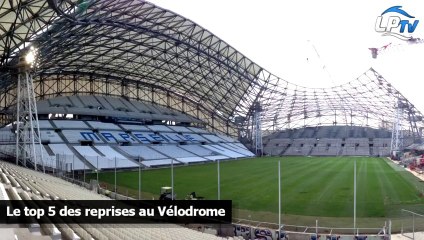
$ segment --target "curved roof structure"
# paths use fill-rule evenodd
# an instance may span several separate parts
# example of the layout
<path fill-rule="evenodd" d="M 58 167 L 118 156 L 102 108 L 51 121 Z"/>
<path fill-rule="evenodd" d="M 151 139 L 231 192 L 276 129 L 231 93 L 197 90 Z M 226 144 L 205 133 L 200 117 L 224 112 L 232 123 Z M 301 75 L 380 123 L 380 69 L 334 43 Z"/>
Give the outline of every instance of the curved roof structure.
<path fill-rule="evenodd" d="M 258 102 L 261 106 L 263 127 L 267 129 L 274 129 L 321 124 L 344 124 L 378 126 L 393 120 L 395 106 L 402 106 L 406 113 L 401 117 L 411 125 L 422 125 L 422 114 L 377 72 L 371 69 L 350 83 L 327 89 L 314 89 L 297 86 L 272 74 L 259 66 L 222 40 L 197 24 L 177 14 L 141 0 L 7 0 L 0 4 L 0 106 L 5 112 L 13 104 L 15 83 L 12 72 L 19 54 L 30 46 L 35 46 L 40 52 L 38 67 L 35 73 L 36 93 L 39 99 L 60 95 L 94 94 L 124 96 L 133 99 L 141 99 L 159 103 L 202 119 L 210 128 L 234 134 L 237 128 L 236 119 L 242 119 L 243 126 L 250 126 L 253 112 Z"/>

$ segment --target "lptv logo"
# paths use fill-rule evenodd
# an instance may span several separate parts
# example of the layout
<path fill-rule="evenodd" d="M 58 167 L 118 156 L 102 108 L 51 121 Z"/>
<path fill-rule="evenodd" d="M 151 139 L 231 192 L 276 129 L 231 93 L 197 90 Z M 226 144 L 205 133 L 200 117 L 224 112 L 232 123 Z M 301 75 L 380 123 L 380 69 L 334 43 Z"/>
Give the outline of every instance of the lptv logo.
<path fill-rule="evenodd" d="M 412 16 L 402 9 L 401 10 L 402 6 L 394 6 L 387 9 L 379 16 L 377 18 L 375 26 L 375 31 L 383 33 L 383 36 L 393 36 L 403 40 L 408 40 L 412 38 L 411 34 L 415 31 L 416 28 L 419 23 L 419 20 L 414 20 L 415 16 Z"/>

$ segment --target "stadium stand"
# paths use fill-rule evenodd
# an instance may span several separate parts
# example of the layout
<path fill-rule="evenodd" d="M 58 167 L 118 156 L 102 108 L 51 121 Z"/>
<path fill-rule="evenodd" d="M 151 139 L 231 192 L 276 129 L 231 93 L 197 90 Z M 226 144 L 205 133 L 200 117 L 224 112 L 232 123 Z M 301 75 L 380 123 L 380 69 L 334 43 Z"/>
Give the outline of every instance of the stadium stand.
<path fill-rule="evenodd" d="M 187 157 L 194 157 L 197 156 L 193 154 L 178 147 L 179 146 L 171 145 L 161 145 L 155 146 L 156 145 L 152 146 L 153 149 L 168 157 L 182 158 Z"/>
<path fill-rule="evenodd" d="M 91 141 L 95 143 L 104 143 L 98 135 L 94 132 L 90 130 L 82 130 L 78 131 L 74 130 L 62 130 L 61 132 L 65 138 L 64 141 L 68 143 L 79 143 L 83 141 Z"/>
<path fill-rule="evenodd" d="M 153 132 L 172 132 L 172 130 L 166 126 L 162 125 L 153 125 L 151 126 L 146 126 Z"/>
<path fill-rule="evenodd" d="M 141 125 L 129 124 L 120 124 L 120 125 L 124 130 L 129 131 L 133 131 L 148 132 L 151 130 L 149 129 L 145 126 Z"/>
<path fill-rule="evenodd" d="M 336 156 L 340 155 L 351 156 L 386 156 L 390 155 L 391 132 L 384 129 L 375 129 L 367 127 L 349 126 L 321 126 L 317 127 L 309 127 L 297 129 L 289 129 L 272 134 L 264 137 L 264 153 L 268 155 L 294 155 L 329 156 Z"/>
<path fill-rule="evenodd" d="M 60 120 L 53 120 L 52 123 L 59 129 L 76 129 L 83 130 L 90 129 L 88 125 L 85 122 L 81 121 Z M 49 128 L 47 126 L 48 121 L 46 120 L 42 120 L 42 122 L 45 122 L 46 126 L 45 128 Z"/>
<path fill-rule="evenodd" d="M 4 143 L 13 142 L 14 138 L 15 140 L 15 135 L 13 131 L 12 133 L 12 128 L 10 127 L 5 127 L 1 129 L 0 130 L 0 143 Z"/>
<path fill-rule="evenodd" d="M 87 121 L 87 124 L 91 126 L 91 129 L 111 130 L 122 130 L 120 127 L 112 123 L 108 123 L 96 121 Z"/>
<path fill-rule="evenodd" d="M 47 142 L 48 143 L 62 143 L 63 141 L 59 134 L 52 130 L 40 130 L 40 132 L 41 142 L 43 143 Z"/>
<path fill-rule="evenodd" d="M 41 236 L 41 232 L 47 233 L 50 238 L 45 239 L 72 239 L 115 239 L 119 240 L 134 239 L 138 239 L 142 236 L 145 239 L 212 239 L 227 239 L 189 229 L 174 224 L 162 225 L 149 224 L 149 225 L 134 224 L 130 225 L 100 224 L 55 224 L 52 223 L 48 224 L 36 224 L 28 227 L 38 229 L 39 233 L 32 233 L 28 239 L 44 239 L 39 237 L 47 237 L 47 235 Z M 75 200 L 111 200 L 108 197 L 95 193 L 84 188 L 61 179 L 45 174 L 4 162 L 0 162 L 0 200 L 16 199 L 50 200 L 48 199 Z M 10 234 L 17 234 L 15 231 Z"/>
<path fill-rule="evenodd" d="M 16 145 L 13 144 L 9 142 L 8 144 L 1 144 L 0 146 L 0 150 L 1 154 L 5 157 L 10 156 L 8 157 L 12 156 L 15 156 L 16 152 Z M 15 154 L 14 152 L 15 150 Z"/>
<path fill-rule="evenodd" d="M 334 156 L 338 155 L 339 152 L 342 147 L 341 146 L 341 139 L 334 139 L 322 138 L 324 139 L 319 139 L 319 141 L 317 141 L 317 145 L 312 149 L 311 155 L 322 156 Z"/>
<path fill-rule="evenodd" d="M 188 127 L 186 128 L 192 131 L 192 132 L 199 133 L 209 133 L 205 130 L 200 128 L 192 127 Z"/>
<path fill-rule="evenodd" d="M 149 120 L 166 120 L 178 122 L 184 122 L 201 123 L 201 121 L 195 118 L 161 106 L 134 101 L 129 101 L 125 99 L 100 96 L 67 96 L 63 97 L 58 97 L 59 100 L 54 99 L 42 100 L 37 103 L 38 108 L 38 113 L 42 115 L 47 115 L 52 113 L 63 114 L 93 115 L 98 116 L 122 118 L 135 118 Z M 73 126 L 78 129 L 85 129 L 81 126 Z M 68 128 L 66 127 L 59 125 L 60 128 Z"/>
<path fill-rule="evenodd" d="M 175 161 L 172 159 L 160 159 L 158 160 L 145 160 L 141 162 L 142 164 L 143 165 L 147 167 L 167 166 L 171 165 L 172 164 L 176 165 L 181 163 L 177 161 Z"/>
<path fill-rule="evenodd" d="M 181 145 L 180 147 L 201 157 L 211 160 L 226 159 L 227 157 L 223 155 L 219 155 L 218 152 L 215 151 L 208 148 L 206 148 L 201 145 Z"/>
<path fill-rule="evenodd" d="M 125 132 L 121 131 L 107 131 L 101 130 L 103 131 L 99 131 L 99 135 L 103 138 L 104 138 L 107 143 L 126 143 L 124 142 L 131 143 L 138 143 L 138 141 L 133 137 L 129 134 Z"/>
<path fill-rule="evenodd" d="M 192 131 L 186 127 L 182 126 L 168 126 L 168 128 L 172 129 L 172 131 L 179 133 L 193 133 L 193 131 Z"/>
<path fill-rule="evenodd" d="M 235 140 L 234 139 L 224 135 L 218 134 L 217 133 L 217 137 L 221 138 L 224 142 L 235 142 Z"/>
<path fill-rule="evenodd" d="M 205 158 L 197 157 L 198 156 L 195 156 L 191 157 L 183 157 L 177 158 L 175 159 L 182 163 L 186 164 L 200 162 L 205 162 L 206 160 Z"/>
<path fill-rule="evenodd" d="M 124 109 L 128 111 L 141 110 L 146 112 L 142 114 L 155 114 L 159 119 L 161 114 L 184 116 L 183 114 L 158 106 L 141 102 L 137 103 L 118 98 L 94 96 L 74 96 L 55 99 L 43 100 L 38 107 L 41 113 L 46 113 L 49 108 L 64 107 L 67 113 L 72 115 L 66 115 L 68 119 L 40 119 L 40 131 L 44 161 L 49 168 L 57 167 L 77 170 L 98 168 L 115 168 L 115 159 L 117 159 L 117 168 L 137 168 L 140 161 L 144 167 L 151 167 L 169 165 L 173 159 L 175 164 L 187 164 L 225 159 L 234 159 L 255 156 L 244 145 L 225 135 L 212 133 L 198 127 L 157 124 L 147 124 L 137 121 L 128 121 L 124 123 L 114 120 L 114 113 L 110 113 L 108 121 L 94 120 L 99 116 L 93 116 L 97 111 L 81 115 L 81 111 L 77 111 L 79 117 L 84 119 L 71 119 L 73 112 L 79 108 L 88 108 L 92 110 L 118 111 Z M 0 138 L 5 140 L 0 146 L 0 150 L 3 156 L 11 158 L 16 154 L 14 134 L 11 127 L 8 126 L 0 130 Z"/>
<path fill-rule="evenodd" d="M 45 166 L 48 167 L 52 168 L 56 168 L 56 158 L 54 155 L 50 155 L 49 153 L 43 145 L 40 149 L 39 144 L 36 144 L 35 150 L 36 154 L 37 155 L 41 156 L 40 150 L 41 148 L 43 158 L 42 161 L 43 161 Z"/>
<path fill-rule="evenodd" d="M 139 162 L 148 167 L 250 157 L 254 155 L 236 140 L 221 134 L 238 135 L 246 147 L 263 130 L 267 133 L 278 129 L 305 126 L 272 133 L 264 138 L 264 153 L 270 155 L 386 155 L 390 148 L 387 144 L 391 132 L 383 129 L 362 128 L 355 125 L 389 129 L 395 110 L 404 109 L 406 113 L 400 121 L 409 122 L 412 133 L 421 134 L 423 115 L 399 91 L 372 68 L 349 83 L 327 88 L 310 88 L 291 83 L 274 75 L 252 61 L 212 33 L 185 17 L 145 1 L 9 0 L 0 5 L 0 62 L 2 127 L 13 122 L 12 112 L 22 113 L 24 123 L 31 113 L 19 111 L 20 97 L 30 95 L 30 99 L 42 99 L 38 104 L 38 116 L 41 120 L 42 153 L 50 168 L 66 166 L 66 169 L 111 168 L 111 158 L 123 168 L 140 166 Z M 171 229 L 165 230 L 167 234 L 153 229 L 141 232 L 140 228 L 116 229 L 114 225 L 101 226 L 93 224 L 51 224 L 34 228 L 45 228 L 54 238 L 59 232 L 66 239 L 134 239 L 142 236 L 148 239 L 204 239 L 209 237 Z M 44 175 L 4 165 L 5 192 L 13 199 L 65 199 L 69 197 L 64 191 L 78 194 L 78 200 L 86 193 Z M 10 159 L 16 157 L 26 162 L 26 156 L 13 156 L 16 152 L 11 137 L 14 126 L 1 129 L 1 157 Z M 34 92 L 19 94 L 23 73 L 25 79 L 34 82 Z M 33 50 L 38 53 L 32 67 L 23 57 Z M 305 127 L 316 123 L 320 127 Z M 262 147 L 255 152 L 262 155 Z M 91 194 L 87 199 L 96 198 Z"/>
<path fill-rule="evenodd" d="M 159 159 L 163 159 L 167 158 L 166 156 L 152 149 L 148 146 L 119 146 L 120 149 L 130 156 L 134 158 L 136 158 L 140 157 L 143 159 L 148 160 Z"/>
<path fill-rule="evenodd" d="M 246 148 L 242 145 L 241 146 L 231 142 L 232 143 L 220 143 L 219 145 L 228 149 L 235 152 L 242 154 L 246 156 L 250 156 L 252 157 L 255 155 Z"/>
<path fill-rule="evenodd" d="M 76 169 L 80 169 L 84 167 L 84 163 L 78 158 L 80 157 L 75 156 L 74 152 L 69 148 L 67 144 L 62 144 L 49 144 L 48 146 L 52 151 L 54 155 L 58 155 L 65 163 L 76 165 L 74 166 Z"/>
<path fill-rule="evenodd" d="M 39 127 L 41 130 L 46 129 L 53 129 L 53 127 L 50 122 L 51 121 L 45 120 L 39 120 Z"/>
<path fill-rule="evenodd" d="M 108 169 L 117 168 L 124 168 L 137 167 L 139 165 L 129 160 L 108 146 L 95 146 L 99 149 L 103 149 L 101 154 L 92 147 L 90 146 L 74 146 L 75 150 L 95 167 L 99 169 L 103 169 L 104 168 Z"/>
<path fill-rule="evenodd" d="M 243 155 L 241 154 L 230 150 L 218 145 L 219 144 L 214 144 L 210 145 L 202 145 L 205 147 L 222 155 L 226 156 L 230 158 L 239 158 L 246 157 L 246 155 Z"/>
<path fill-rule="evenodd" d="M 206 134 L 202 136 L 211 142 L 216 143 L 220 142 L 224 142 L 224 140 L 219 137 L 215 135 L 207 134 Z"/>
<path fill-rule="evenodd" d="M 278 138 L 274 138 L 272 139 L 268 139 L 264 141 L 264 151 L 266 154 L 273 155 L 282 155 L 291 145 L 293 141 L 292 139 L 284 138 L 282 139 Z"/>

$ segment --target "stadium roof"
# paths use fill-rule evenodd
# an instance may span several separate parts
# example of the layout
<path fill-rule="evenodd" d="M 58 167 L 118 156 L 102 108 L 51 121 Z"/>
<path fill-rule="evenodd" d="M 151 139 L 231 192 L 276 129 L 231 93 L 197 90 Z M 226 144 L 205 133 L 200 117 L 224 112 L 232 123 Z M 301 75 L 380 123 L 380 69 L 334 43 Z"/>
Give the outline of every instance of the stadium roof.
<path fill-rule="evenodd" d="M 144 84 L 160 88 L 165 88 L 202 103 L 212 110 L 218 110 L 227 118 L 237 110 L 243 113 L 253 100 L 255 95 L 265 83 L 256 81 L 258 74 L 262 69 L 217 37 L 188 19 L 144 1 L 130 1 L 126 0 L 114 1 L 99 0 L 89 1 L 63 1 L 54 12 L 52 0 L 3 1 L 0 12 L 2 27 L 0 40 L 1 68 L 11 64 L 19 49 L 30 43 L 37 46 L 41 54 L 39 74 L 70 74 L 74 73 L 99 77 L 117 78 L 140 82 Z M 2 86 L 13 84 L 12 80 L 6 74 L 1 81 Z M 245 109 L 236 109 L 240 105 Z"/>
<path fill-rule="evenodd" d="M 422 114 L 381 76 L 372 69 L 351 82 L 328 89 L 320 88 L 315 89 L 298 86 L 274 75 L 259 66 L 222 40 L 197 24 L 177 14 L 141 0 L 6 0 L 0 6 L 0 95 L 16 86 L 9 70 L 16 64 L 19 54 L 31 45 L 37 47 L 40 53 L 38 76 L 52 76 L 77 75 L 100 81 L 111 81 L 118 80 L 139 86 L 146 86 L 152 89 L 167 89 L 211 112 L 215 113 L 223 121 L 234 121 L 237 116 L 250 118 L 256 102 L 260 103 L 263 109 L 263 124 L 266 129 L 274 129 L 321 124 L 344 124 L 378 126 L 382 123 L 392 122 L 395 112 L 394 108 L 400 101 L 405 110 L 404 119 L 412 124 L 422 124 Z"/>

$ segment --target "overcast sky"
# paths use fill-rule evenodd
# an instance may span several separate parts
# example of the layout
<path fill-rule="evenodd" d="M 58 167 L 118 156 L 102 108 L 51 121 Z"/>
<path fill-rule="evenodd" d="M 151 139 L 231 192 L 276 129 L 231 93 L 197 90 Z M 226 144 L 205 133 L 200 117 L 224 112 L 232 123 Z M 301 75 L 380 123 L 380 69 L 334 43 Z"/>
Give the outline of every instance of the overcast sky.
<path fill-rule="evenodd" d="M 301 0 L 296 1 L 264 0 L 151 0 L 152 3 L 175 12 L 191 20 L 210 31 L 256 63 L 279 77 L 296 84 L 308 87 L 326 87 L 351 81 L 372 67 L 376 70 L 415 105 L 424 114 L 424 44 L 416 45 L 411 45 L 392 36 L 383 36 L 375 31 L 376 19 L 388 8 L 397 5 L 420 21 L 412 36 L 424 39 L 424 1 L 417 0 L 411 1 L 387 1 L 377 0 L 371 1 L 359 0 L 355 1 Z M 381 47 L 390 43 L 394 45 L 375 59 L 371 59 L 370 47 Z"/>

